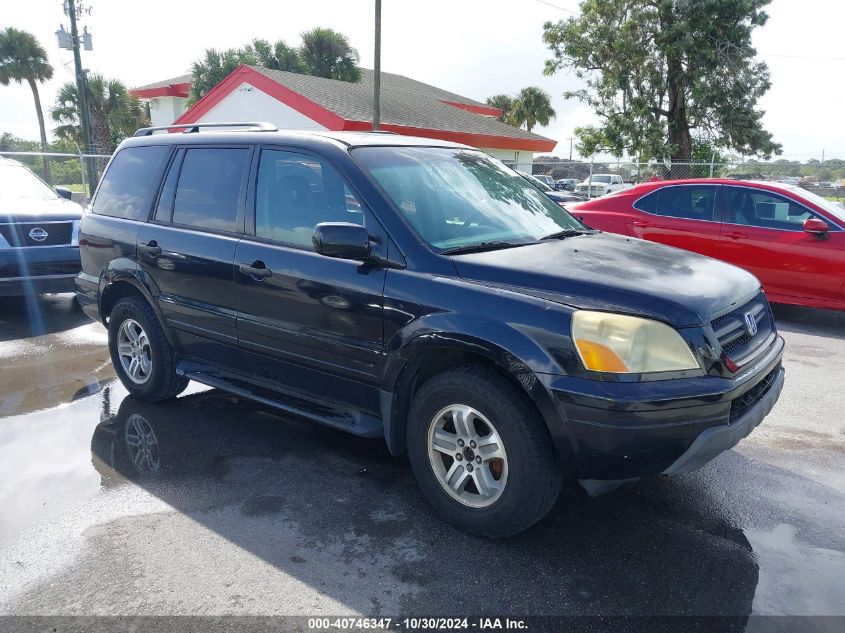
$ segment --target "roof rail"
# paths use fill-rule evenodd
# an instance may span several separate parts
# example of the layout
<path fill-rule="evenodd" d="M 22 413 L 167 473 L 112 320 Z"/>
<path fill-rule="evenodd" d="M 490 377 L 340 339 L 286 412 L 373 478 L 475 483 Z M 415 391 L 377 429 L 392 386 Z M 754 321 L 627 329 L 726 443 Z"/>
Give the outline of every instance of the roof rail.
<path fill-rule="evenodd" d="M 216 128 L 243 127 L 252 128 L 252 131 L 279 131 L 276 126 L 267 122 L 213 122 L 211 123 L 173 124 L 169 125 L 143 128 L 137 130 L 133 136 L 138 137 L 151 135 L 157 131 L 167 131 L 177 129 L 183 130 L 183 133 L 195 133 L 200 131 L 200 128 Z"/>

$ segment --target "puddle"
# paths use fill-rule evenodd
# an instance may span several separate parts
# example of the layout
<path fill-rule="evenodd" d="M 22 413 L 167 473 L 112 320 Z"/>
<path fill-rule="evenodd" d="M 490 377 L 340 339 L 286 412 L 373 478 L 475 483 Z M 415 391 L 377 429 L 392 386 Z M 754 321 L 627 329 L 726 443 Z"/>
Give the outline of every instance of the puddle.
<path fill-rule="evenodd" d="M 759 578 L 752 606 L 752 614 L 757 615 L 813 615 L 818 616 L 845 615 L 845 552 L 815 547 L 799 540 L 795 527 L 785 524 L 777 524 L 771 530 L 749 529 L 743 531 L 752 547 L 759 566 Z"/>

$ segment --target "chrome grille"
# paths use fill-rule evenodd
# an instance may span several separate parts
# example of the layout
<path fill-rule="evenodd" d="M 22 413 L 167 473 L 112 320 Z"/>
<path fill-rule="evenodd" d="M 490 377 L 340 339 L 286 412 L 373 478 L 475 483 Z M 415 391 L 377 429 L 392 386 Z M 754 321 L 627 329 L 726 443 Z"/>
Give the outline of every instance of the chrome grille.
<path fill-rule="evenodd" d="M 766 342 L 774 330 L 773 319 L 768 302 L 762 293 L 744 305 L 714 319 L 709 323 L 723 352 L 736 363 L 741 364 L 755 354 Z M 749 326 L 752 319 L 756 327 L 756 332 L 750 331 Z"/>
<path fill-rule="evenodd" d="M 28 223 L 0 224 L 0 235 L 13 247 L 32 247 L 47 246 L 70 245 L 73 234 L 73 221 L 65 222 L 45 222 L 41 223 L 35 222 Z M 36 239 L 39 235 L 44 235 L 43 239 Z"/>

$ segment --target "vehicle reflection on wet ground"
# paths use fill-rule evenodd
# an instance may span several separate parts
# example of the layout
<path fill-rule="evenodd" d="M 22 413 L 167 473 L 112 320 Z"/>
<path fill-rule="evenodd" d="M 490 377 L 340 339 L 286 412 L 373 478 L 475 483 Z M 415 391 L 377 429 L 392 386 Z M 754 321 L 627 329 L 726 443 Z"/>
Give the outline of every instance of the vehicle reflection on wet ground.
<path fill-rule="evenodd" d="M 592 500 L 575 486 L 566 487 L 550 516 L 517 538 L 494 542 L 468 535 L 445 524 L 423 501 L 405 460 L 391 457 L 381 441 L 367 440 L 276 413 L 258 405 L 196 385 L 176 401 L 152 405 L 130 398 L 118 382 L 105 379 L 67 404 L 0 420 L 0 612 L 66 614 L 476 614 L 668 614 L 740 616 L 728 624 L 741 631 L 749 614 L 824 614 L 845 612 L 845 497 L 839 484 L 845 432 L 840 418 L 817 420 L 830 405 L 845 405 L 838 394 L 825 407 L 804 401 L 806 421 L 791 418 L 793 404 L 764 433 L 756 434 L 697 473 L 671 478 L 653 478 Z M 791 381 L 810 394 L 826 367 L 801 365 L 818 349 L 832 349 L 840 360 L 845 354 L 845 343 L 797 318 L 783 329 L 801 353 L 786 361 Z M 801 446 L 789 447 L 792 427 L 807 425 Z M 78 379 L 85 381 L 90 368 L 79 367 Z M 0 386 L 0 401 L 9 395 L 5 383 Z M 784 394 L 800 402 L 800 390 Z"/>

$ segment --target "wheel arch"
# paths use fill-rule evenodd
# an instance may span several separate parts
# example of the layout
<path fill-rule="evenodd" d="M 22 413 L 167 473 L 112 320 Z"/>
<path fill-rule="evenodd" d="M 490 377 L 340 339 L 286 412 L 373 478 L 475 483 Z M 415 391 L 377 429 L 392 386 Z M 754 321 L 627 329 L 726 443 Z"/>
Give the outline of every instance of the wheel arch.
<path fill-rule="evenodd" d="M 114 306 L 121 298 L 129 296 L 138 296 L 149 304 L 160 324 L 170 345 L 176 348 L 176 341 L 149 289 L 136 275 L 118 271 L 111 271 L 101 277 L 99 295 L 99 311 L 103 324 L 107 325 L 109 316 Z"/>
<path fill-rule="evenodd" d="M 540 378 L 529 366 L 508 350 L 492 342 L 465 335 L 439 333 L 420 336 L 405 343 L 402 348 L 389 356 L 380 394 L 385 439 L 391 454 L 398 455 L 405 452 L 407 418 L 414 395 L 429 378 L 453 368 L 475 364 L 490 366 L 522 392 L 543 420 L 553 437 L 562 433 L 568 435 L 562 425 L 562 413 L 555 404 L 550 393 Z"/>

